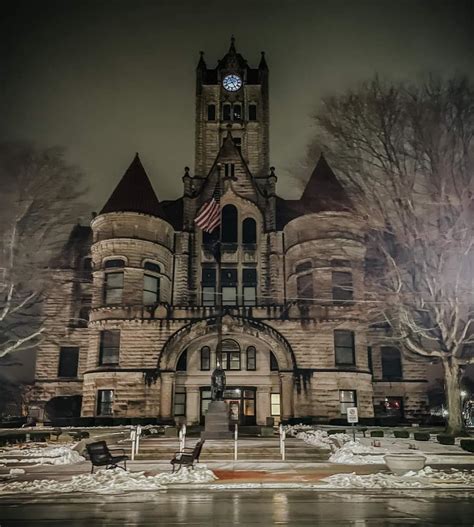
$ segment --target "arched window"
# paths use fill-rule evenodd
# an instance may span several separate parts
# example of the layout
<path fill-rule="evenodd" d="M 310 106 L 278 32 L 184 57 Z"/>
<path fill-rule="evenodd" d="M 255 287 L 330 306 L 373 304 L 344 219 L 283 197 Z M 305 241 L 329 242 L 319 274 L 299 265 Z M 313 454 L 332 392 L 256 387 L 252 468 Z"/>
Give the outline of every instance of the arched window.
<path fill-rule="evenodd" d="M 151 262 L 145 262 L 144 267 L 145 271 L 144 275 L 143 290 L 143 305 L 153 305 L 159 303 L 160 289 L 160 278 L 158 275 L 160 272 L 160 267 L 158 264 Z"/>
<path fill-rule="evenodd" d="M 225 205 L 222 210 L 222 243 L 237 243 L 238 238 L 237 227 L 238 214 L 237 209 L 234 205 Z"/>
<path fill-rule="evenodd" d="M 246 369 L 252 371 L 256 370 L 256 348 L 253 346 L 249 346 L 247 349 L 247 360 Z"/>
<path fill-rule="evenodd" d="M 270 351 L 270 370 L 273 371 L 279 371 L 279 367 L 278 362 L 273 352 Z"/>
<path fill-rule="evenodd" d="M 184 350 L 181 354 L 178 360 L 176 368 L 176 371 L 186 371 L 187 369 L 187 350 Z"/>
<path fill-rule="evenodd" d="M 295 270 L 296 273 L 299 273 L 310 270 L 312 267 L 311 261 L 306 261 L 297 264 Z"/>
<path fill-rule="evenodd" d="M 122 268 L 126 265 L 123 259 L 109 259 L 104 262 L 104 269 L 117 268 Z"/>
<path fill-rule="evenodd" d="M 210 358 L 210 348 L 207 346 L 203 346 L 205 347 L 201 348 L 200 355 L 200 369 L 204 371 L 209 371 L 211 363 Z"/>
<path fill-rule="evenodd" d="M 241 370 L 241 356 L 240 347 L 238 343 L 233 340 L 227 339 L 222 341 L 222 351 L 220 355 L 220 362 L 222 369 L 227 370 Z"/>
<path fill-rule="evenodd" d="M 256 244 L 257 239 L 256 238 L 256 221 L 252 218 L 245 218 L 242 225 L 242 244 Z"/>

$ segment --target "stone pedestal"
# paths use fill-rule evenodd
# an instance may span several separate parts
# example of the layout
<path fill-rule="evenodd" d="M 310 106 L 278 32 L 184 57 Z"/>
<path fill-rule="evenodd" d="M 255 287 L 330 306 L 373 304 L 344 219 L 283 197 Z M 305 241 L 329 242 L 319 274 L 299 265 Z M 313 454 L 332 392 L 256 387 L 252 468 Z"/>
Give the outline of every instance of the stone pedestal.
<path fill-rule="evenodd" d="M 232 439 L 232 433 L 229 429 L 229 419 L 227 406 L 224 401 L 212 401 L 209 406 L 205 419 L 205 429 L 201 434 L 202 439 Z"/>

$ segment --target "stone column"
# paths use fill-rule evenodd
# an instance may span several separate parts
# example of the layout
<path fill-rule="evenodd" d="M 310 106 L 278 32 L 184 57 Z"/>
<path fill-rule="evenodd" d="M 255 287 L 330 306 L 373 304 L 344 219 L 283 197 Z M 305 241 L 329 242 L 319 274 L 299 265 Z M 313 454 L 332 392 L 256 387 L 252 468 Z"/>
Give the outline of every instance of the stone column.
<path fill-rule="evenodd" d="M 172 418 L 173 414 L 172 410 L 173 392 L 173 388 L 174 372 L 161 372 L 161 382 L 160 405 L 160 414 L 161 418 L 166 419 Z"/>
<path fill-rule="evenodd" d="M 281 386 L 281 419 L 284 420 L 288 419 L 294 415 L 294 403 L 293 399 L 294 387 L 294 381 L 292 372 L 280 372 Z"/>
<path fill-rule="evenodd" d="M 200 402 L 199 393 L 199 387 L 193 387 L 186 387 L 186 425 L 192 425 L 199 424 L 200 410 L 199 406 Z"/>
<path fill-rule="evenodd" d="M 257 388 L 256 397 L 256 408 L 257 424 L 262 425 L 266 425 L 266 418 L 271 415 L 270 394 L 271 387 L 264 386 Z"/>

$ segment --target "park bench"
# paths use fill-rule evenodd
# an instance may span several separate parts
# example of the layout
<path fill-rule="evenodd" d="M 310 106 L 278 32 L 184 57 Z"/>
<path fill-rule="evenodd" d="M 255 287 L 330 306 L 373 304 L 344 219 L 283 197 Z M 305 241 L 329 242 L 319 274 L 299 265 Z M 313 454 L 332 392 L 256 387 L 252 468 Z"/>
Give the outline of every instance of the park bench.
<path fill-rule="evenodd" d="M 205 440 L 201 439 L 193 448 L 186 448 L 182 451 L 176 452 L 173 458 L 170 462 L 173 468 L 172 471 L 174 473 L 176 469 L 176 466 L 178 466 L 178 471 L 184 466 L 193 468 L 195 462 L 199 462 L 199 459 L 203 445 Z"/>
<path fill-rule="evenodd" d="M 125 454 L 125 450 L 121 449 L 116 449 L 112 451 L 109 449 L 105 441 L 99 441 L 85 445 L 92 465 L 91 470 L 93 474 L 95 466 L 104 466 L 108 469 L 117 467 L 126 470 L 126 460 L 130 458 Z M 119 455 L 114 455 L 112 452 L 121 450 L 124 453 Z M 123 462 L 124 467 L 118 465 Z"/>

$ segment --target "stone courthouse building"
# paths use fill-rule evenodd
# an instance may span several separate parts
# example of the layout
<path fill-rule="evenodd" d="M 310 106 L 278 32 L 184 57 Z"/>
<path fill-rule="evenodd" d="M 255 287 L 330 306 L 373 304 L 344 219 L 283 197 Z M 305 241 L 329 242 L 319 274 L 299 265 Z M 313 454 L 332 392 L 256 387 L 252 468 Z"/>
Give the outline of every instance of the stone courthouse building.
<path fill-rule="evenodd" d="M 306 417 L 322 423 L 344 418 L 348 407 L 357 405 L 362 421 L 389 415 L 416 421 L 426 413 L 426 363 L 408 361 L 396 348 L 385 346 L 374 328 L 369 331 L 364 312 L 364 285 L 367 260 L 364 227 L 352 211 L 351 199 L 322 155 L 298 200 L 279 198 L 275 170 L 270 164 L 269 137 L 270 130 L 269 73 L 264 53 L 255 69 L 237 52 L 233 39 L 228 53 L 211 69 L 201 55 L 196 72 L 195 160 L 194 172 L 184 169 L 182 196 L 172 201 L 160 201 L 137 154 L 105 204 L 88 227 L 75 227 L 57 267 L 57 286 L 45 309 L 50 314 L 48 336 L 38 350 L 32 405 L 47 418 L 79 416 L 93 418 L 145 418 L 201 424 L 210 401 L 210 376 L 216 364 L 216 295 L 223 295 L 223 347 L 221 363 L 227 374 L 226 398 L 231 421 L 244 425 L 264 424 L 269 416 L 281 421 Z M 198 209 L 213 195 L 218 178 L 222 181 L 221 197 L 222 219 L 220 233 L 207 235 L 193 225 Z M 221 280 L 216 279 L 215 238 L 221 237 Z"/>

